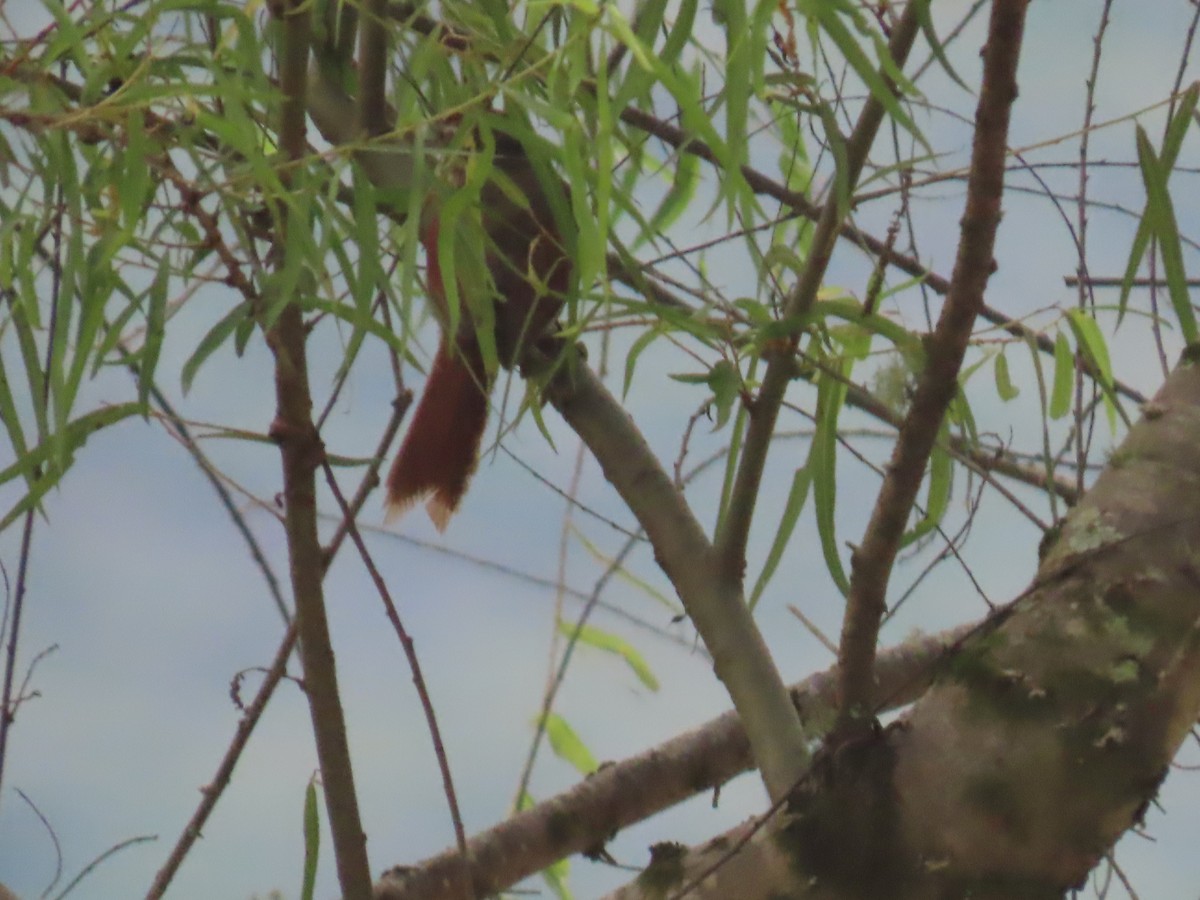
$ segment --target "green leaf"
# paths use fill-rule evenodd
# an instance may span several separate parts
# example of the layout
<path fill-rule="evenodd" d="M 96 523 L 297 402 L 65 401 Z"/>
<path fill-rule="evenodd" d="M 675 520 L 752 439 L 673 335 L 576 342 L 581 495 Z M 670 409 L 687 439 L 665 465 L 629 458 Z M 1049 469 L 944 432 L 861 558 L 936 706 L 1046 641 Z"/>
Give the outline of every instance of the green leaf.
<path fill-rule="evenodd" d="M 679 7 L 674 23 L 659 54 L 659 58 L 663 64 L 669 66 L 674 64 L 677 60 L 687 42 L 692 39 L 695 19 L 699 4 L 699 0 L 682 0 Z"/>
<path fill-rule="evenodd" d="M 27 446 L 19 415 L 17 411 L 15 399 L 10 385 L 2 356 L 0 356 L 0 421 L 3 425 L 8 435 L 14 457 L 19 459 L 27 453 Z"/>
<path fill-rule="evenodd" d="M 1006 355 L 1003 349 L 994 358 L 994 373 L 997 392 L 1001 399 L 1006 402 L 1013 400 L 1019 395 L 1019 390 L 1011 381 Z"/>
<path fill-rule="evenodd" d="M 936 60 L 949 77 L 961 87 L 970 93 L 970 89 L 954 69 L 945 53 L 944 47 L 937 35 L 930 12 L 931 0 L 914 0 L 920 29 L 930 47 Z"/>
<path fill-rule="evenodd" d="M 825 0 L 808 0 L 800 5 L 805 15 L 815 18 L 821 29 L 828 35 L 857 76 L 864 82 L 873 98 L 882 104 L 887 113 L 899 124 L 921 142 L 927 150 L 932 151 L 912 120 L 900 104 L 891 87 L 855 39 L 840 17 L 836 4 L 830 3 Z M 885 44 L 880 61 L 891 77 L 900 76 L 897 82 L 902 88 L 907 84 L 887 54 Z"/>
<path fill-rule="evenodd" d="M 713 393 L 713 404 L 718 412 L 714 430 L 722 428 L 728 420 L 735 403 L 740 396 L 741 386 L 741 379 L 735 366 L 727 360 L 721 359 L 705 374 L 672 374 L 671 378 L 682 383 L 697 384 L 706 384 Z"/>
<path fill-rule="evenodd" d="M 250 311 L 248 302 L 242 302 L 227 314 L 207 332 L 191 355 L 185 362 L 181 371 L 181 384 L 185 394 L 189 391 L 196 375 L 203 364 L 225 341 L 248 315 Z"/>
<path fill-rule="evenodd" d="M 1067 319 L 1075 337 L 1077 346 L 1096 373 L 1105 397 L 1105 404 L 1111 430 L 1116 430 L 1116 416 L 1114 403 L 1115 393 L 1110 360 L 1105 340 L 1095 320 L 1084 309 L 1072 308 L 1067 311 Z"/>
<path fill-rule="evenodd" d="M 749 608 L 753 610 L 778 566 L 806 502 L 812 480 L 808 465 L 795 471 L 783 514 L 765 563 L 756 581 L 748 602 Z"/>
<path fill-rule="evenodd" d="M 830 376 L 822 376 L 818 383 L 818 403 L 817 424 L 806 467 L 812 474 L 815 513 L 821 547 L 829 574 L 843 595 L 848 594 L 849 584 L 840 556 L 836 531 L 836 489 L 837 425 L 847 387 L 839 380 Z"/>
<path fill-rule="evenodd" d="M 589 625 L 579 626 L 560 620 L 558 624 L 559 631 L 565 636 L 576 640 L 580 643 L 620 657 L 629 667 L 641 683 L 651 691 L 657 691 L 660 685 L 649 666 L 639 652 L 625 640 L 617 635 Z"/>
<path fill-rule="evenodd" d="M 1172 201 L 1166 184 L 1170 169 L 1159 160 L 1143 128 L 1139 125 L 1135 131 L 1140 166 L 1147 195 L 1145 218 L 1158 241 L 1168 287 L 1168 293 L 1185 341 L 1190 344 L 1197 340 L 1197 326 L 1190 300 L 1182 253 L 1182 246 Z"/>
<path fill-rule="evenodd" d="M 938 440 L 931 453 L 929 467 L 929 483 L 924 516 L 902 539 L 902 546 L 910 545 L 935 529 L 941 522 L 949 503 L 951 493 L 953 469 L 953 460 L 945 448 L 948 435 L 948 425 L 943 423 Z"/>
<path fill-rule="evenodd" d="M 588 749 L 564 718 L 555 713 L 550 713 L 545 720 L 544 726 L 547 737 L 554 752 L 557 756 L 570 764 L 583 775 L 588 775 L 596 771 L 598 765 Z"/>
<path fill-rule="evenodd" d="M 1168 174 L 1174 168 L 1181 145 L 1190 124 L 1190 119 L 1200 97 L 1200 85 L 1194 84 L 1182 95 L 1180 104 L 1168 125 L 1160 161 L 1162 171 Z M 1149 201 L 1144 209 L 1133 240 L 1122 281 L 1118 304 L 1117 326 L 1121 324 L 1127 308 L 1128 299 L 1140 264 L 1146 253 L 1153 230 L 1149 217 Z"/>
<path fill-rule="evenodd" d="M 699 158 L 691 154 L 684 153 L 677 156 L 672 183 L 665 196 L 653 213 L 648 223 L 641 232 L 635 246 L 639 245 L 652 238 L 666 233 L 693 198 L 700 181 L 700 163 Z"/>
<path fill-rule="evenodd" d="M 316 783 L 315 777 L 310 779 L 306 788 L 303 814 L 304 860 L 303 875 L 300 900 L 313 900 L 318 865 L 320 836 L 319 817 Z"/>
<path fill-rule="evenodd" d="M 11 465 L 0 471 L 0 485 L 20 476 L 32 484 L 28 493 L 12 507 L 0 522 L 0 531 L 4 530 L 29 509 L 35 506 L 46 492 L 57 484 L 70 465 L 74 452 L 81 448 L 92 433 L 128 417 L 142 413 L 139 404 L 132 402 L 100 408 L 68 422 L 61 432 L 49 435 L 47 439 L 20 457 Z"/>
<path fill-rule="evenodd" d="M 573 896 L 567 884 L 570 868 L 569 859 L 561 859 L 541 871 L 543 879 L 554 895 L 562 900 L 570 900 Z"/>
<path fill-rule="evenodd" d="M 170 269 L 168 259 L 164 257 L 148 290 L 148 307 L 146 319 L 146 330 L 138 372 L 138 389 L 139 401 L 144 411 L 148 410 L 149 392 L 154 382 L 155 374 L 165 331 L 166 305 Z"/>
<path fill-rule="evenodd" d="M 1068 339 L 1064 333 L 1059 332 L 1056 338 L 1054 351 L 1055 363 L 1053 386 L 1049 406 L 1050 419 L 1060 419 L 1070 410 L 1072 389 L 1074 381 L 1075 361 Z"/>
<path fill-rule="evenodd" d="M 657 325 L 643 332 L 635 341 L 626 355 L 625 365 L 624 380 L 622 391 L 622 399 L 626 399 L 633 380 L 636 363 L 641 354 L 652 343 L 662 335 L 661 329 Z"/>

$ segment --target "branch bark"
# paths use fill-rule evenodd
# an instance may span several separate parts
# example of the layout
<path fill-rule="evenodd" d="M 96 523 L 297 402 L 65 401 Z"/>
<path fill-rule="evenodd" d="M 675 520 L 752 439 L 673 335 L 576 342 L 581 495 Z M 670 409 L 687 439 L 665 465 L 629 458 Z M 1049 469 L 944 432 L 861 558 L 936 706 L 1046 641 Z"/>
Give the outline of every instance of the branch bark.
<path fill-rule="evenodd" d="M 1110 465 L 1064 523 L 1062 534 L 1046 555 L 1030 588 L 980 626 L 945 660 L 933 685 L 898 724 L 818 756 L 808 779 L 769 822 L 749 824 L 693 850 L 662 851 L 638 880 L 610 896 L 616 900 L 660 900 L 686 889 L 689 900 L 796 898 L 922 900 L 932 897 L 1059 897 L 1080 886 L 1120 836 L 1137 823 L 1200 712 L 1200 435 L 1200 353 L 1190 350 L 1111 459 Z"/>
<path fill-rule="evenodd" d="M 754 766 L 749 744 L 736 713 L 732 711 L 632 758 L 605 767 L 562 794 L 515 815 L 469 840 L 472 881 L 479 896 L 487 896 L 508 888 L 565 857 L 603 846 L 616 832 L 705 791 L 714 789 Z M 880 656 L 876 709 L 881 712 L 909 704 L 926 690 L 939 661 L 964 638 L 973 625 L 910 641 Z M 462 872 L 460 853 L 455 847 L 411 867 L 397 867 L 376 885 L 375 900 L 463 900 L 456 881 Z M 792 700 L 805 722 L 831 721 L 835 706 L 836 671 L 832 669 L 813 675 L 789 688 Z"/>
<path fill-rule="evenodd" d="M 295 624 L 314 734 L 341 889 L 346 900 L 365 900 L 372 895 L 365 837 L 358 808 L 345 723 L 337 683 L 335 663 L 323 598 L 324 559 L 318 537 L 315 473 L 325 453 L 313 422 L 306 354 L 307 333 L 298 298 L 290 298 L 265 336 L 275 358 L 276 414 L 270 432 L 279 445 L 282 459 L 285 524 L 295 611 Z M 302 0 L 292 0 L 283 10 L 284 47 L 281 64 L 282 112 L 279 141 L 289 161 L 300 161 L 307 152 L 305 131 L 307 73 L 311 30 L 309 5 Z M 280 265 L 286 265 L 286 228 L 304 226 L 288 220 L 286 203 L 277 204 L 277 223 L 282 235 L 276 248 Z M 285 187 L 291 187 L 291 172 L 280 173 Z"/>

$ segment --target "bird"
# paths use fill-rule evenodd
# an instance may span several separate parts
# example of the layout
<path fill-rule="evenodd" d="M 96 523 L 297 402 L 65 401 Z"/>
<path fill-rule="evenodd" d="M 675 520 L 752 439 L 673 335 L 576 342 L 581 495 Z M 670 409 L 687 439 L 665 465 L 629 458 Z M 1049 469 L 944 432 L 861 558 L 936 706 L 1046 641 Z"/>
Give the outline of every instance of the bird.
<path fill-rule="evenodd" d="M 440 342 L 418 404 L 387 479 L 386 503 L 389 521 L 423 499 L 434 527 L 443 532 L 463 499 L 477 464 L 497 371 L 487 361 L 480 335 L 493 338 L 497 362 L 508 370 L 520 365 L 524 351 L 546 339 L 552 332 L 572 279 L 572 264 L 558 219 L 539 173 L 520 140 L 502 130 L 490 128 L 485 141 L 493 144 L 490 174 L 479 192 L 479 220 L 484 241 L 483 267 L 464 265 L 460 271 L 443 271 L 440 252 L 445 204 L 436 190 L 423 203 L 420 233 L 426 259 L 426 289 L 441 328 Z M 469 298 L 453 308 L 447 292 L 447 279 L 453 279 L 459 298 Z"/>

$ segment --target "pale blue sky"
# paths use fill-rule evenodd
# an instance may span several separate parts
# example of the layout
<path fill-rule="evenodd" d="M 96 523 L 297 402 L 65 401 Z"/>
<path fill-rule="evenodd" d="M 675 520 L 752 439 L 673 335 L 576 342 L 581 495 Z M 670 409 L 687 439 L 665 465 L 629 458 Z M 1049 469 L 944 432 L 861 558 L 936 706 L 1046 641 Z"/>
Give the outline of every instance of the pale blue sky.
<path fill-rule="evenodd" d="M 0 878 L 24 898 L 38 897 L 54 875 L 54 849 L 17 789 L 28 795 L 56 829 L 67 877 L 114 843 L 139 835 L 158 835 L 158 841 L 126 849 L 104 864 L 74 896 L 102 900 L 141 897 L 199 798 L 237 724 L 227 685 L 236 671 L 267 664 L 281 635 L 280 620 L 243 545 L 194 462 L 157 424 L 134 421 L 92 437 L 37 525 L 21 643 L 24 660 L 54 643 L 59 648 L 39 665 L 33 685 L 41 696 L 23 706 L 11 736 L 0 807 Z M 525 756 L 545 674 L 553 600 L 548 590 L 377 534 L 369 540 L 417 647 L 441 722 L 469 832 L 503 818 Z M 347 544 L 325 584 L 374 870 L 439 852 L 454 841 L 438 775 L 408 672 L 369 582 Z M 278 888 L 290 899 L 298 894 L 302 862 L 301 813 L 305 785 L 316 766 L 304 698 L 289 684 L 281 687 L 204 834 L 168 894 L 181 900 L 241 900 Z M 628 638 L 649 660 L 663 687 L 650 693 L 617 661 L 586 650 L 578 654 L 558 704 L 599 760 L 621 759 L 725 711 L 729 703 L 703 657 L 598 612 L 595 622 Z M 398 533 L 553 578 L 564 502 L 501 454 L 484 460 L 463 508 L 442 539 L 419 513 L 396 524 Z M 1099 3 L 1041 3 L 1033 3 L 1012 142 L 1029 145 L 1077 127 Z M 1190 5 L 1182 0 L 1148 4 L 1117 3 L 1098 92 L 1098 121 L 1132 112 L 1163 96 L 1175 73 Z M 1043 200 L 1010 194 L 988 301 L 1014 315 L 1074 301 L 1061 279 L 1075 270 L 1075 254 L 1057 213 Z M 789 681 L 830 664 L 830 655 L 785 611 L 791 602 L 836 636 L 842 604 L 824 569 L 811 521 L 805 521 L 760 608 L 763 631 Z M 1194 898 L 1200 874 L 1193 838 L 1200 823 L 1200 779 L 1187 772 L 1172 775 L 1147 823 L 1155 842 L 1133 837 L 1122 842 L 1118 858 L 1143 897 Z M 257 338 L 240 360 L 224 349 L 205 367 L 186 399 L 169 379 L 162 386 L 185 416 L 264 432 L 274 411 L 270 359 Z M 704 395 L 665 377 L 698 365 L 661 342 L 643 360 L 627 405 L 662 460 L 671 464 L 684 426 Z M 991 598 L 1002 602 L 1025 586 L 1036 563 L 1036 532 L 998 498 L 986 499 L 965 556 Z M 611 848 L 624 863 L 644 864 L 652 840 L 698 841 L 762 808 L 762 790 L 751 776 L 724 789 L 719 811 L 704 797 L 622 834 Z M 327 427 L 326 442 L 333 452 L 366 456 L 390 412 L 391 380 L 381 353 L 368 349 Z M 978 617 L 984 608 L 959 570 L 946 567 L 934 573 L 888 629 L 886 642 Z M 1031 445 L 1032 375 L 1021 347 L 1008 353 L 1022 397 L 1007 406 L 994 399 L 987 370 L 974 397 L 979 429 Z M 915 204 L 924 258 L 948 275 L 961 209 L 961 183 L 948 183 Z M 204 448 L 234 480 L 268 501 L 279 488 L 279 454 L 268 445 L 208 440 Z M 570 480 L 577 444 L 549 409 L 553 448 L 527 423 L 505 443 L 531 467 L 561 487 Z M 174 324 L 158 371 L 175 374 L 206 327 L 227 310 L 228 297 L 190 305 Z M 1113 353 L 1119 376 L 1151 392 L 1159 379 L 1144 323 L 1130 321 Z M 878 482 L 847 458 L 839 502 L 840 536 L 857 540 Z M 1094 275 L 1119 275 L 1132 223 L 1096 213 L 1092 229 Z M 732 297 L 754 292 L 741 246 L 710 254 L 708 272 Z M 691 633 L 639 589 L 617 580 L 604 597 L 687 637 Z M 287 577 L 282 533 L 269 513 L 246 503 L 243 510 L 281 578 Z M 771 487 L 764 495 L 750 552 L 751 569 L 764 559 L 785 492 Z M 619 502 L 589 459 L 580 495 L 589 506 L 628 525 Z M 1095 171 L 1095 193 L 1138 208 L 1141 194 L 1136 172 Z M 573 859 L 571 884 L 584 899 L 625 880 L 624 874 Z M 543 750 L 532 790 L 542 798 L 575 782 L 575 772 Z M 765 483 L 786 485 L 808 447 L 788 441 L 774 447 Z M 1094 136 L 1095 157 L 1133 158 L 1133 126 L 1128 122 Z M 604 566 L 576 540 L 570 547 L 569 582 L 588 591 Z M 322 399 L 340 347 L 329 329 L 316 339 L 314 382 Z M 862 256 L 843 246 L 828 281 L 862 291 Z M 109 371 L 88 385 L 86 405 L 126 398 L 127 376 Z M 934 144 L 969 150 L 969 131 L 937 117 L 925 121 Z M 968 82 L 977 79 L 978 27 L 954 47 L 954 61 Z M 931 99 L 969 115 L 974 102 L 939 78 L 925 85 Z M 603 554 L 615 554 L 622 539 L 606 526 L 584 517 L 581 529 Z M 706 526 L 712 526 L 716 471 L 690 492 Z M 629 564 L 638 577 L 671 594 L 645 548 Z M 317 897 L 335 897 L 337 887 L 326 834 Z M 19 530 L 0 533 L 0 561 L 15 575 Z M 861 223 L 881 234 L 892 207 L 882 203 L 859 211 Z M 690 460 L 700 459 L 726 437 L 697 434 Z M 1036 158 L 1074 161 L 1077 147 L 1068 141 Z M 929 555 L 898 569 L 898 585 L 912 579 Z M 1179 217 L 1195 233 L 1197 210 L 1180 205 Z M 959 481 L 952 518 L 962 521 L 964 482 Z M 1196 166 L 1198 141 L 1191 139 L 1181 163 Z M 1063 169 L 1052 177 L 1068 192 L 1076 175 Z M 1046 517 L 1046 503 L 1025 490 L 1020 495 Z M 364 519 L 380 524 L 380 504 L 372 500 Z M 697 224 L 679 243 L 699 241 L 706 232 Z M 861 444 L 877 459 L 887 450 L 879 441 Z M 0 488 L 4 509 L 18 496 L 10 485 Z M 1157 137 L 1162 119 L 1149 115 L 1145 125 Z M 964 9 L 962 0 L 934 8 Z"/>

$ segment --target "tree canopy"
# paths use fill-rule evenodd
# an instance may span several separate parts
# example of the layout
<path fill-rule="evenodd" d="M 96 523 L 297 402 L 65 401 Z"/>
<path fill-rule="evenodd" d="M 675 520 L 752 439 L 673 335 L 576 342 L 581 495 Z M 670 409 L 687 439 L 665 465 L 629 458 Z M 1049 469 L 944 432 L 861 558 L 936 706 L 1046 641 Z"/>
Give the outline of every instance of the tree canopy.
<path fill-rule="evenodd" d="M 1164 815 L 1150 806 L 1200 710 L 1196 625 L 1194 287 L 1195 3 L 1162 4 L 1162 22 L 1111 0 L 1086 5 L 964 2 L 596 3 L 143 0 L 91 4 L 46 2 L 4 11 L 0 34 L 0 552 L 6 593 L 0 630 L 0 880 L 23 896 L 72 887 L 90 895 L 484 897 L 522 883 L 563 896 L 810 896 L 1056 896 L 1069 889 L 1170 895 L 1197 875 L 1168 837 L 1188 833 L 1188 774 L 1166 781 Z M 445 330 L 472 336 L 495 392 L 477 474 L 443 537 L 415 510 L 387 521 L 377 491 Z M 539 259 L 550 231 L 571 265 L 556 324 L 506 360 L 500 283 L 551 291 Z M 512 176 L 512 157 L 527 164 L 553 227 L 520 243 L 528 258 L 499 260 L 495 208 L 527 210 L 536 194 Z M 1144 826 L 1162 843 L 1121 842 Z"/>

